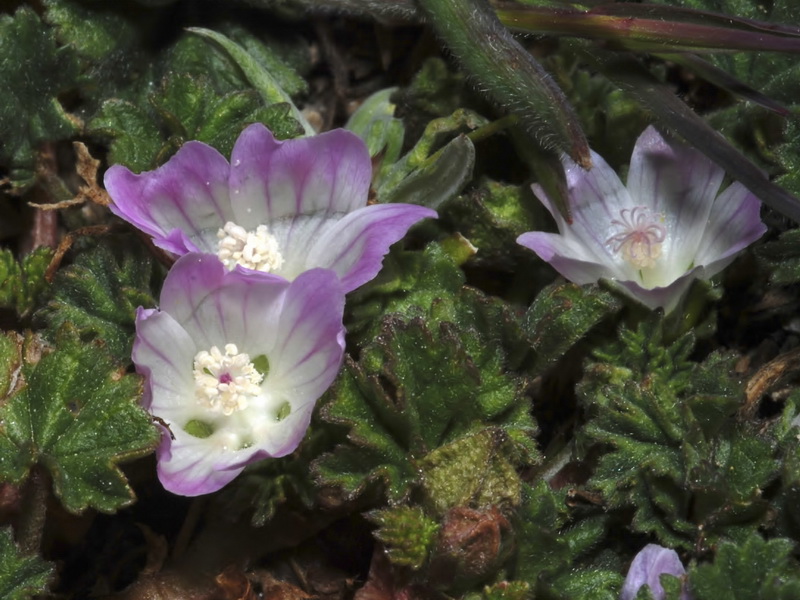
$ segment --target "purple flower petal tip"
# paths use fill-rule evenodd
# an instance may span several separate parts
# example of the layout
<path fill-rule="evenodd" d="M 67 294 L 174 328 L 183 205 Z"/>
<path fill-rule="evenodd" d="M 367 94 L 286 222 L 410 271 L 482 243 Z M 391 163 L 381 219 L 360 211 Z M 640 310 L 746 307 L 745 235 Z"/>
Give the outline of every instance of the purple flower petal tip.
<path fill-rule="evenodd" d="M 596 153 L 592 153 L 594 167 L 588 172 L 568 159 L 564 160 L 573 221 L 570 225 L 560 216 L 540 186 L 533 186 L 534 192 L 555 218 L 559 234 L 530 232 L 518 237 L 518 243 L 534 251 L 567 279 L 580 284 L 595 282 L 602 278 L 616 281 L 627 294 L 653 309 L 661 307 L 668 313 L 676 308 L 694 278 L 711 278 L 734 259 L 736 254 L 760 237 L 767 230 L 760 218 L 760 200 L 736 182 L 719 194 L 724 174 L 720 168 L 697 151 L 662 135 L 654 127 L 648 127 L 638 139 L 632 155 L 627 185 L 623 185 L 613 170 Z"/>
<path fill-rule="evenodd" d="M 236 477 L 246 465 L 264 458 L 283 456 L 293 451 L 303 438 L 316 400 L 334 381 L 342 362 L 344 350 L 344 292 L 338 276 L 330 269 L 311 269 L 290 282 L 272 275 L 227 269 L 214 255 L 191 253 L 179 258 L 165 279 L 159 309 L 138 309 L 133 357 L 138 372 L 145 376 L 145 406 L 166 428 L 157 455 L 159 477 L 165 488 L 179 495 L 198 495 L 216 491 Z"/>
<path fill-rule="evenodd" d="M 661 575 L 671 575 L 677 577 L 682 577 L 687 573 L 680 559 L 675 551 L 655 544 L 648 544 L 635 557 L 630 567 L 623 585 L 620 600 L 634 600 L 640 588 L 648 585 L 655 600 L 665 600 L 665 593 L 660 580 Z M 684 582 L 684 588 L 681 595 L 681 600 L 691 600 L 691 595 L 686 591 Z"/>
<path fill-rule="evenodd" d="M 120 165 L 109 168 L 104 181 L 112 200 L 111 211 L 154 238 L 154 244 L 178 256 L 195 251 L 217 255 L 229 269 L 240 267 L 290 280 L 315 267 L 333 268 L 349 291 L 374 278 L 390 245 L 404 237 L 409 227 L 421 219 L 436 217 L 435 211 L 419 206 L 406 205 L 366 206 L 373 167 L 365 144 L 357 135 L 345 130 L 335 130 L 312 137 L 278 141 L 266 127 L 257 123 L 246 127 L 233 148 L 230 165 L 216 150 L 200 142 L 187 142 L 163 167 L 136 175 Z"/>

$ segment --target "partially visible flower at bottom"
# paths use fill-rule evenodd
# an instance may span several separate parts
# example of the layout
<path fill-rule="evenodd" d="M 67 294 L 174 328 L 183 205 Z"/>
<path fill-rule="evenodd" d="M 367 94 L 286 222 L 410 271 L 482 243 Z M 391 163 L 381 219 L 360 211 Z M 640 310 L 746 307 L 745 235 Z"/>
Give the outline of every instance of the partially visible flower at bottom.
<path fill-rule="evenodd" d="M 308 426 L 315 402 L 334 380 L 342 363 L 344 348 L 344 293 L 336 273 L 327 269 L 315 269 L 302 273 L 292 283 L 238 268 L 230 272 L 216 256 L 189 253 L 177 261 L 165 279 L 158 309 L 138 309 L 132 357 L 138 371 L 146 377 L 143 405 L 167 426 L 157 453 L 159 478 L 166 489 L 180 495 L 193 496 L 216 491 L 234 479 L 247 465 L 264 458 L 286 456 L 298 446 Z"/>
<path fill-rule="evenodd" d="M 648 585 L 655 600 L 665 600 L 665 592 L 660 581 L 660 576 L 664 574 L 682 578 L 686 573 L 684 567 L 675 551 L 655 544 L 647 544 L 634 558 L 623 585 L 620 600 L 634 600 L 642 586 Z M 687 593 L 684 581 L 680 600 L 691 600 L 691 596 Z"/>
<path fill-rule="evenodd" d="M 652 309 L 662 307 L 668 313 L 674 310 L 694 279 L 708 279 L 728 265 L 740 251 L 763 235 L 766 229 L 759 216 L 761 202 L 737 181 L 718 194 L 725 175 L 722 169 L 698 151 L 659 134 L 655 128 L 649 127 L 640 136 L 633 151 L 626 186 L 600 156 L 592 152 L 593 169 L 587 171 L 565 157 L 564 163 L 573 222 L 569 224 L 539 185 L 533 185 L 533 191 L 555 219 L 559 233 L 529 232 L 518 237 L 518 243 L 532 250 L 567 279 L 578 284 L 594 283 L 603 278 L 616 281 L 626 293 Z"/>

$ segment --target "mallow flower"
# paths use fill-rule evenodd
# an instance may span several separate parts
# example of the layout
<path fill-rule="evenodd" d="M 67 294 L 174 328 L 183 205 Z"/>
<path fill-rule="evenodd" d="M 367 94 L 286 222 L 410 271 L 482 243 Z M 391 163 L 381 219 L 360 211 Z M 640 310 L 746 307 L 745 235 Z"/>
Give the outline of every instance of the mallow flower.
<path fill-rule="evenodd" d="M 648 585 L 655 600 L 664 600 L 666 594 L 660 582 L 660 575 L 665 574 L 680 577 L 684 576 L 686 572 L 684 567 L 675 551 L 655 544 L 647 544 L 635 557 L 630 567 L 623 585 L 620 600 L 634 600 L 642 586 Z M 680 598 L 684 600 L 691 600 L 684 583 Z"/>
<path fill-rule="evenodd" d="M 173 157 L 156 170 L 137 174 L 118 164 L 108 169 L 103 182 L 112 200 L 111 211 L 151 236 L 156 245 L 178 256 L 193 252 L 215 254 L 231 269 L 238 266 L 291 280 L 310 268 L 320 267 L 335 270 L 347 293 L 375 277 L 390 246 L 402 238 L 413 224 L 424 218 L 438 216 L 432 208 L 399 203 L 367 205 L 372 170 L 370 157 L 364 142 L 353 133 L 340 129 L 310 137 L 278 141 L 265 126 L 257 123 L 246 127 L 234 145 L 230 164 L 216 149 L 195 140 L 184 144 Z"/>
<path fill-rule="evenodd" d="M 307 429 L 315 402 L 334 380 L 342 362 L 344 347 L 343 309 L 344 295 L 339 279 L 331 269 L 311 269 L 290 282 L 237 268 L 230 272 L 216 256 L 191 252 L 178 260 L 166 276 L 158 309 L 138 309 L 132 357 L 138 372 L 145 376 L 144 406 L 165 428 L 157 454 L 159 479 L 169 492 L 190 496 L 214 492 L 235 478 L 247 465 L 264 458 L 286 456 L 297 447 Z"/>
<path fill-rule="evenodd" d="M 734 182 L 719 193 L 725 172 L 698 151 L 663 136 L 651 125 L 638 139 L 633 150 L 626 186 L 600 156 L 592 152 L 593 168 L 587 171 L 567 158 L 563 159 L 573 220 L 569 224 L 539 185 L 533 185 L 533 191 L 555 219 L 559 233 L 527 232 L 516 241 L 532 250 L 567 279 L 578 284 L 594 283 L 603 278 L 614 280 L 631 296 L 652 309 L 663 307 L 667 313 L 674 309 L 695 278 L 708 279 L 729 264 L 737 253 L 760 237 L 767 230 L 759 217 L 760 201 L 741 184 Z"/>

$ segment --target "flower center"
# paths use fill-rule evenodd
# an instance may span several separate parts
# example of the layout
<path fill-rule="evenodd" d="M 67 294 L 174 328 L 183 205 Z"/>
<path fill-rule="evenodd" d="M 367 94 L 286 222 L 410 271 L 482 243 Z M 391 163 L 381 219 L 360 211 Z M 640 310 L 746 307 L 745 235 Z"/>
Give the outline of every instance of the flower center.
<path fill-rule="evenodd" d="M 236 412 L 247 408 L 250 399 L 261 393 L 260 384 L 264 377 L 253 365 L 248 354 L 239 352 L 236 344 L 226 344 L 224 356 L 217 346 L 212 346 L 210 350 L 198 352 L 194 359 L 195 392 L 198 403 L 209 410 L 228 416 Z"/>
<path fill-rule="evenodd" d="M 666 228 L 663 224 L 663 216 L 651 212 L 646 206 L 637 206 L 631 209 L 621 209 L 620 218 L 612 220 L 612 224 L 622 229 L 620 232 L 608 238 L 605 243 L 610 245 L 615 253 L 620 253 L 625 261 L 639 269 L 643 269 L 653 267 L 662 254 L 662 244 L 666 238 Z"/>
<path fill-rule="evenodd" d="M 281 267 L 284 261 L 279 249 L 277 238 L 268 232 L 266 225 L 259 225 L 255 231 L 248 231 L 236 224 L 229 221 L 217 233 L 218 241 L 218 256 L 228 269 L 233 269 L 237 264 L 249 269 L 265 272 L 275 271 Z"/>

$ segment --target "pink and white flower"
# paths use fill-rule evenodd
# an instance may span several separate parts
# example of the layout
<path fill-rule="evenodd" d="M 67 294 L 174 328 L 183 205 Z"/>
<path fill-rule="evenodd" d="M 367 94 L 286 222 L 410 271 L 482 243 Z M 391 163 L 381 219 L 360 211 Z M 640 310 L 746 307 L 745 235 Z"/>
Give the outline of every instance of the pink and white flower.
<path fill-rule="evenodd" d="M 437 217 L 435 210 L 416 205 L 400 204 L 367 205 L 372 170 L 370 157 L 364 142 L 352 132 L 341 130 L 280 142 L 261 124 L 252 124 L 243 131 L 233 149 L 230 164 L 217 150 L 201 142 L 187 142 L 166 164 L 153 171 L 135 174 L 121 165 L 112 166 L 105 175 L 105 185 L 113 201 L 111 211 L 153 237 L 154 244 L 178 256 L 194 251 L 217 255 L 230 269 L 237 265 L 290 280 L 309 269 L 320 267 L 335 270 L 347 293 L 375 277 L 390 246 L 404 237 L 408 229 L 421 219 Z"/>
<path fill-rule="evenodd" d="M 568 224 L 538 184 L 532 190 L 555 218 L 559 233 L 529 232 L 520 236 L 517 241 L 532 250 L 570 281 L 580 284 L 594 283 L 603 278 L 614 280 L 631 296 L 652 309 L 663 307 L 667 313 L 674 309 L 695 278 L 708 279 L 728 265 L 740 251 L 763 235 L 766 229 L 759 216 L 760 201 L 742 185 L 735 182 L 719 193 L 725 172 L 698 151 L 663 136 L 650 126 L 638 139 L 633 152 L 626 186 L 600 156 L 592 152 L 593 168 L 588 172 L 567 158 L 563 160 L 574 222 Z"/>
<path fill-rule="evenodd" d="M 237 476 L 248 464 L 269 457 L 279 457 L 291 453 L 299 444 L 308 426 L 315 402 L 335 379 L 344 355 L 344 328 L 342 324 L 344 294 L 336 274 L 328 269 L 313 269 L 300 274 L 292 282 L 247 271 L 239 266 L 230 272 L 217 257 L 192 252 L 179 259 L 167 275 L 161 295 L 159 309 L 138 309 L 136 321 L 136 334 L 132 356 L 138 372 L 145 376 L 144 406 L 166 426 L 157 454 L 159 478 L 166 489 L 180 495 L 193 496 L 217 491 Z"/>

